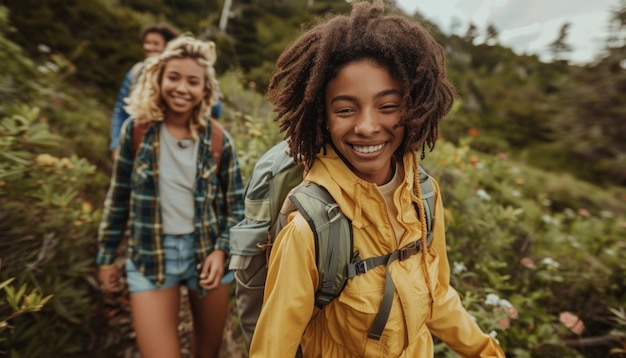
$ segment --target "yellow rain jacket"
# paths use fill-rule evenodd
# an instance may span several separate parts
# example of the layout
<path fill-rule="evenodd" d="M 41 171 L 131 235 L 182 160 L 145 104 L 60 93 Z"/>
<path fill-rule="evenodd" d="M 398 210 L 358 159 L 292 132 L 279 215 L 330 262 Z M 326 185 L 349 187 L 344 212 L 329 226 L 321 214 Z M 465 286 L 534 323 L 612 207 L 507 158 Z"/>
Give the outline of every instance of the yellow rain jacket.
<path fill-rule="evenodd" d="M 268 270 L 263 309 L 254 333 L 250 354 L 252 358 L 294 357 L 300 344 L 304 357 L 402 357 L 417 358 L 434 356 L 432 333 L 463 357 L 506 357 L 499 346 L 490 336 L 483 333 L 463 307 L 457 293 L 449 284 L 450 271 L 446 251 L 443 208 L 438 183 L 434 182 L 435 202 L 432 245 L 427 260 L 429 275 L 424 274 L 421 252 L 403 261 L 396 260 L 390 264 L 389 270 L 395 284 L 394 299 L 389 317 L 380 340 L 368 339 L 368 334 L 382 301 L 385 282 L 385 265 L 380 266 L 349 280 L 342 293 L 321 311 L 314 307 L 314 295 L 319 283 L 313 233 L 304 218 L 297 211 L 290 215 L 288 225 L 281 231 L 272 250 Z M 345 215 L 352 221 L 354 246 L 364 259 L 389 253 L 421 238 L 421 226 L 414 206 L 420 199 L 414 195 L 414 157 L 419 153 L 408 153 L 403 160 L 405 174 L 401 185 L 394 192 L 393 201 L 398 209 L 398 220 L 406 231 L 398 242 L 388 215 L 385 200 L 375 184 L 361 180 L 344 163 L 329 146 L 326 155 L 320 154 L 306 177 L 307 181 L 314 182 L 326 188 L 337 202 Z M 432 305 L 425 277 L 429 277 L 434 301 Z"/>

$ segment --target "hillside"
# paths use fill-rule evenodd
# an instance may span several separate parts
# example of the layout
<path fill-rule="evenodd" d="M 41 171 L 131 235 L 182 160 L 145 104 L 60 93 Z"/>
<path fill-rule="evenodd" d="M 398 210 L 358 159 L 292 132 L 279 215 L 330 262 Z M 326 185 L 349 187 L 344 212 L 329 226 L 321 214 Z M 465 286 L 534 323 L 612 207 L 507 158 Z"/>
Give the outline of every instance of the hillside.
<path fill-rule="evenodd" d="M 305 26 L 329 11 L 345 12 L 347 4 L 341 0 L 316 1 L 310 10 L 304 1 L 237 1 L 225 34 L 218 29 L 222 1 L 178 0 L 34 0 L 30 1 L 0 0 L 0 157 L 0 351 L 15 357 L 100 357 L 112 352 L 134 352 L 126 295 L 102 296 L 94 276 L 95 239 L 111 164 L 107 146 L 112 103 L 123 74 L 142 55 L 137 33 L 143 23 L 167 19 L 178 27 L 218 43 L 220 84 L 225 96 L 225 110 L 221 120 L 234 136 L 243 172 L 247 178 L 257 158 L 281 137 L 263 92 L 278 52 Z M 448 71 L 460 94 L 452 114 L 442 122 L 440 141 L 423 163 L 440 184 L 446 207 L 446 226 L 453 283 L 482 328 L 495 333 L 510 357 L 624 357 L 626 349 L 626 259 L 626 77 L 623 34 L 607 41 L 607 56 L 588 66 L 571 66 L 565 62 L 543 63 L 533 56 L 520 56 L 496 44 L 474 44 L 467 38 L 445 36 L 431 24 L 426 24 L 448 52 Z M 583 332 L 572 331 L 558 319 L 565 313 L 579 317 L 586 327 Z M 437 358 L 454 356 L 443 344 L 438 344 Z M 504 300 L 516 308 L 515 315 L 499 306 Z M 624 7 L 615 17 L 624 26 Z"/>
<path fill-rule="evenodd" d="M 547 170 L 566 171 L 580 178 L 601 184 L 626 185 L 626 126 L 624 122 L 626 115 L 626 76 L 623 64 L 624 53 L 623 14 L 625 10 L 621 8 L 607 27 L 615 29 L 606 41 L 606 55 L 594 63 L 583 67 L 570 65 L 564 60 L 544 64 L 534 56 L 518 56 L 509 49 L 498 45 L 497 33 L 492 34 L 487 44 L 473 44 L 479 29 L 468 30 L 466 37 L 446 36 L 434 25 L 423 22 L 447 49 L 449 71 L 459 93 L 457 110 L 442 129 L 442 134 L 449 140 L 456 143 L 469 132 L 482 133 L 472 144 L 473 148 L 488 153 L 506 152 L 521 160 Z M 256 91 L 263 93 L 273 69 L 273 63 L 282 49 L 298 32 L 302 26 L 308 26 L 324 13 L 348 11 L 349 5 L 342 0 L 315 1 L 313 8 L 307 8 L 304 1 L 247 1 L 234 3 L 224 33 L 219 26 L 223 3 L 219 1 L 167 0 L 148 2 L 141 0 L 102 0 L 89 3 L 77 0 L 34 0 L 27 3 L 16 0 L 1 0 L 9 10 L 9 19 L 13 27 L 4 29 L 5 35 L 24 49 L 28 57 L 39 63 L 54 62 L 60 69 L 64 82 L 83 89 L 87 95 L 103 104 L 112 105 L 118 87 L 124 74 L 142 55 L 138 35 L 139 28 L 146 22 L 167 20 L 182 30 L 216 42 L 219 54 L 216 68 L 221 75 L 232 70 L 242 71 L 246 82 L 255 84 Z M 567 54 L 554 54 L 565 59 Z"/>

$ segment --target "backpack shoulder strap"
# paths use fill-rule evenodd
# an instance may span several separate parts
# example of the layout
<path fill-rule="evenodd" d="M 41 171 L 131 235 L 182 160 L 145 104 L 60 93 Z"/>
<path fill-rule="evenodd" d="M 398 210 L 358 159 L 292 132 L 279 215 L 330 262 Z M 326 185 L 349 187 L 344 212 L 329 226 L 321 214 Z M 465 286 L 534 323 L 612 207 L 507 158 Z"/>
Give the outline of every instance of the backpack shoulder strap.
<path fill-rule="evenodd" d="M 320 284 L 315 296 L 315 305 L 321 308 L 337 297 L 344 287 L 347 280 L 347 274 L 346 269 L 351 260 L 353 244 L 351 223 L 343 214 L 335 201 L 325 188 L 313 183 L 307 183 L 304 185 L 298 186 L 289 197 L 295 206 L 307 221 L 313 232 L 315 240 L 317 266 L 320 278 Z"/>
<path fill-rule="evenodd" d="M 434 199 L 435 196 L 434 189 L 430 175 L 420 166 L 418 166 L 419 174 L 419 179 L 422 196 L 421 200 L 423 204 L 426 218 L 427 230 L 427 243 L 429 246 L 433 238 L 433 234 L 432 231 L 433 227 Z"/>
<path fill-rule="evenodd" d="M 388 270 L 389 265 L 396 260 L 404 260 L 419 252 L 421 248 L 420 241 L 413 242 L 389 254 L 363 259 L 359 257 L 358 251 L 353 253 L 353 240 L 351 223 L 343 214 L 331 195 L 322 187 L 313 183 L 307 183 L 294 189 L 289 198 L 307 221 L 313 232 L 315 238 L 317 267 L 320 277 L 320 286 L 316 292 L 315 301 L 316 306 L 322 308 L 338 296 L 349 278 L 363 274 L 377 266 L 386 265 L 386 280 L 383 300 L 367 337 L 376 340 L 380 339 L 390 312 L 394 289 L 394 282 Z M 432 230 L 434 203 L 434 188 L 430 177 L 423 168 L 419 167 L 419 178 L 427 224 L 427 246 L 432 242 Z"/>
<path fill-rule="evenodd" d="M 220 171 L 221 160 L 223 152 L 224 134 L 224 130 L 221 124 L 215 120 L 210 119 L 211 127 L 211 149 L 214 159 L 216 163 L 217 171 Z"/>
<path fill-rule="evenodd" d="M 151 122 L 145 122 L 136 124 L 132 122 L 128 124 L 132 129 L 132 137 L 133 157 L 136 156 L 143 137 L 148 130 L 150 126 Z"/>

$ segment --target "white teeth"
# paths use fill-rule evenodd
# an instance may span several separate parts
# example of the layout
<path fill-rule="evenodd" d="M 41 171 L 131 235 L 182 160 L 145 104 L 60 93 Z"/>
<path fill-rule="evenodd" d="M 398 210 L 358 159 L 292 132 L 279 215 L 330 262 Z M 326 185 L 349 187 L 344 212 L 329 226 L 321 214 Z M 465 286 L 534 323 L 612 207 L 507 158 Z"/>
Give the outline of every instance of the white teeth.
<path fill-rule="evenodd" d="M 378 151 L 382 149 L 384 145 L 384 144 L 385 143 L 374 146 L 353 146 L 354 150 L 360 153 L 365 153 L 363 154 L 372 153 Z"/>
<path fill-rule="evenodd" d="M 173 97 L 175 103 L 179 104 L 183 104 L 187 102 L 186 101 L 184 98 L 177 97 Z"/>

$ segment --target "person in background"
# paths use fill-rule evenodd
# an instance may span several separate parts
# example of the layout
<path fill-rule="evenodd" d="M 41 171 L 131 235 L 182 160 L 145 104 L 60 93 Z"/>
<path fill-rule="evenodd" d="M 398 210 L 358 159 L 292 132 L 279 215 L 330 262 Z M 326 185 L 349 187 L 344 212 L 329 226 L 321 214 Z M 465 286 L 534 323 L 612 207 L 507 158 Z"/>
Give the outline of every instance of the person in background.
<path fill-rule="evenodd" d="M 116 102 L 113 110 L 110 133 L 111 142 L 109 148 L 113 158 L 116 154 L 122 125 L 129 117 L 125 108 L 127 99 L 136 85 L 143 70 L 145 58 L 133 66 L 126 74 L 119 90 Z M 146 59 L 159 54 L 164 50 L 168 42 L 180 35 L 180 31 L 171 25 L 163 23 L 157 23 L 144 26 L 139 34 L 142 40 L 144 53 Z M 222 111 L 221 92 L 216 84 L 215 99 L 211 112 L 212 118 L 219 118 Z"/>
<path fill-rule="evenodd" d="M 129 116 L 125 109 L 126 103 L 125 101 L 135 86 L 142 71 L 144 66 L 143 60 L 134 65 L 126 74 L 120 87 L 115 105 L 113 110 L 110 134 L 111 140 L 109 148 L 114 158 L 118 145 L 121 128 L 123 124 Z M 166 44 L 180 34 L 179 30 L 167 24 L 148 24 L 142 28 L 140 34 L 143 44 L 144 54 L 146 58 L 160 54 L 165 48 Z"/>
<path fill-rule="evenodd" d="M 113 172 L 98 234 L 98 277 L 105 292 L 114 292 L 120 289 L 120 269 L 115 265 L 118 249 L 128 226 L 130 233 L 127 248 L 125 264 L 132 316 L 138 347 L 143 357 L 182 357 L 177 328 L 181 285 L 187 285 L 193 322 L 192 347 L 194 357 L 217 357 L 228 312 L 230 285 L 234 276 L 226 270 L 229 251 L 229 229 L 243 218 L 243 184 L 233 141 L 230 135 L 209 116 L 216 83 L 213 67 L 216 58 L 215 43 L 197 40 L 190 36 L 182 35 L 169 42 L 162 53 L 146 59 L 142 77 L 130 97 L 128 108 L 130 118 L 122 126 L 118 154 L 114 161 Z M 213 143 L 216 129 L 223 132 L 222 142 Z M 141 142 L 134 142 L 135 131 L 142 131 Z"/>
<path fill-rule="evenodd" d="M 320 309 L 314 305 L 316 288 L 321 284 L 317 267 L 314 233 L 302 214 L 296 210 L 290 214 L 288 223 L 277 236 L 269 260 L 263 307 L 252 338 L 250 357 L 294 357 L 299 352 L 302 357 L 434 357 L 433 334 L 463 357 L 506 357 L 497 342 L 482 331 L 462 305 L 459 295 L 450 285 L 450 271 L 446 253 L 444 209 L 438 184 L 433 178 L 434 202 L 432 240 L 427 239 L 427 227 L 417 168 L 427 146 L 432 149 L 437 139 L 439 122 L 452 108 L 455 91 L 446 74 L 444 50 L 420 24 L 400 16 L 384 15 L 383 0 L 354 1 L 351 15 L 333 17 L 309 30 L 293 42 L 280 56 L 268 89 L 268 98 L 273 102 L 293 158 L 305 165 L 305 181 L 323 186 L 332 196 L 352 224 L 354 255 L 366 260 L 395 252 L 399 258 L 372 268 L 348 280 L 339 296 Z"/>

